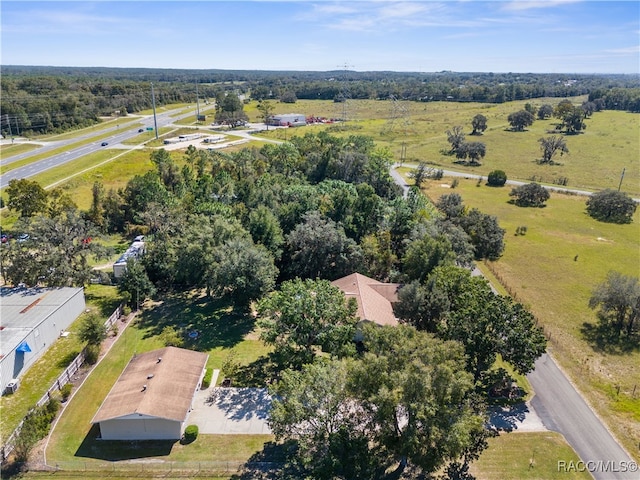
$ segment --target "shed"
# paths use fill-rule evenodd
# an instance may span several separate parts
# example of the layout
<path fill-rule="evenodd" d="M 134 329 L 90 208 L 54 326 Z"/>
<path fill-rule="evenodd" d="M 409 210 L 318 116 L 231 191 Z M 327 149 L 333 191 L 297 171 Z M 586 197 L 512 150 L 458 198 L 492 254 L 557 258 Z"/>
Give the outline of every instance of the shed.
<path fill-rule="evenodd" d="M 92 424 L 99 424 L 102 440 L 176 440 L 181 438 L 188 415 L 192 408 L 194 394 L 200 388 L 209 354 L 173 347 L 165 348 L 137 355 L 132 358 L 110 391 L 92 420 Z"/>
<path fill-rule="evenodd" d="M 1 287 L 0 292 L 0 392 L 4 393 L 8 383 L 23 376 L 30 366 L 44 354 L 48 349 L 85 309 L 84 289 L 71 287 L 51 288 Z"/>

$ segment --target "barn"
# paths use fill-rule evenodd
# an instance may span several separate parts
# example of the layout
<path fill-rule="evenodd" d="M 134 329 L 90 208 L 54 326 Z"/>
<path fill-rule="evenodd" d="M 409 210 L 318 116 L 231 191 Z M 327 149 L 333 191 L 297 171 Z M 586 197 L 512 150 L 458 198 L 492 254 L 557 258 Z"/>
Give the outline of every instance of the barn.
<path fill-rule="evenodd" d="M 173 347 L 165 348 L 137 355 L 132 358 L 110 391 L 92 420 L 92 424 L 99 424 L 101 439 L 106 440 L 176 440 L 181 438 L 188 415 L 192 408 L 194 394 L 200 388 L 209 354 Z"/>
<path fill-rule="evenodd" d="M 85 309 L 85 300 L 83 288 L 73 288 L 69 287 L 49 288 L 1 287 L 0 292 L 0 391 L 4 393 L 15 391 L 18 387 L 20 378 L 36 360 L 42 356 L 48 349 Z"/>

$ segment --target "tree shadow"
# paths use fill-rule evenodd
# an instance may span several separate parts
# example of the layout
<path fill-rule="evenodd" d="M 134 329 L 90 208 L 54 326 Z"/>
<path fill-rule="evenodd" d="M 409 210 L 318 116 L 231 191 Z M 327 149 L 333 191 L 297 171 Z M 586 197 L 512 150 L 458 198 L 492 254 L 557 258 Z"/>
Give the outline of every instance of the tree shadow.
<path fill-rule="evenodd" d="M 65 368 L 70 365 L 73 360 L 77 357 L 80 352 L 79 350 L 74 350 L 69 352 L 56 363 L 56 366 L 60 368 Z"/>
<path fill-rule="evenodd" d="M 236 386 L 261 388 L 271 384 L 279 379 L 280 373 L 283 369 L 283 360 L 281 355 L 276 352 L 272 352 L 267 355 L 263 355 L 251 363 L 240 367 L 234 378 L 234 382 Z"/>
<path fill-rule="evenodd" d="M 581 328 L 581 332 L 583 336 L 595 351 L 613 355 L 624 355 L 633 352 L 640 351 L 640 335 L 636 332 L 631 335 L 619 331 L 613 326 L 607 322 L 603 322 L 596 324 L 588 322 L 584 322 Z"/>
<path fill-rule="evenodd" d="M 122 299 L 118 297 L 106 297 L 95 294 L 90 291 L 85 291 L 85 299 L 87 304 L 91 304 L 96 305 L 99 310 L 100 314 L 108 318 L 122 302 Z"/>
<path fill-rule="evenodd" d="M 208 298 L 204 295 L 195 295 L 191 293 L 167 295 L 164 302 L 141 314 L 138 321 L 141 328 L 146 329 L 145 338 L 160 335 L 165 327 L 173 327 L 181 334 L 184 340 L 184 348 L 202 351 L 208 351 L 217 347 L 231 348 L 242 341 L 246 335 L 254 329 L 255 319 L 248 311 L 237 309 L 229 300 Z"/>
<path fill-rule="evenodd" d="M 117 461 L 164 456 L 168 456 L 178 440 L 160 440 L 126 441 L 104 440 L 99 439 L 99 426 L 95 424 L 92 426 L 74 455 L 77 457 L 90 458 L 109 461 Z"/>

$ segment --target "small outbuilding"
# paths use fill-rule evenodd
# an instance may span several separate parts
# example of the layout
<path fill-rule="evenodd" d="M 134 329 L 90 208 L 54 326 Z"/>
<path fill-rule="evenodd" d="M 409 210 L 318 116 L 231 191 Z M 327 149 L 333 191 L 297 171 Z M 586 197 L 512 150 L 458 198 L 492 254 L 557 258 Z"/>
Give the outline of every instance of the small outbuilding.
<path fill-rule="evenodd" d="M 181 438 L 189 413 L 192 409 L 194 395 L 200 387 L 204 377 L 208 354 L 174 347 L 165 348 L 137 355 L 132 358 L 92 419 L 92 424 L 99 424 L 101 439 L 106 440 L 177 440 Z"/>

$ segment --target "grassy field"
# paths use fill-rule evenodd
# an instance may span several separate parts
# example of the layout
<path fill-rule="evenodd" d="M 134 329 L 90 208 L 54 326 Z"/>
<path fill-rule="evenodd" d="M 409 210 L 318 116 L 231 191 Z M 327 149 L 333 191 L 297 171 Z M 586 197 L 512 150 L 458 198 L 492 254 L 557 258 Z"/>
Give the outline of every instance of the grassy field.
<path fill-rule="evenodd" d="M 501 227 L 506 230 L 504 255 L 498 261 L 484 264 L 515 298 L 529 306 L 539 320 L 550 340 L 551 351 L 597 412 L 605 419 L 618 438 L 636 459 L 640 456 L 638 445 L 640 434 L 640 350 L 639 344 L 604 345 L 594 332 L 597 319 L 595 312 L 588 308 L 588 301 L 594 287 L 604 280 L 609 269 L 637 277 L 640 258 L 638 243 L 640 236 L 640 210 L 636 212 L 633 224 L 617 225 L 597 222 L 585 214 L 585 197 L 553 193 L 545 208 L 521 208 L 508 203 L 510 188 L 478 187 L 477 181 L 462 179 L 455 191 L 448 188 L 451 178 L 428 183 L 425 193 L 433 200 L 453 191 L 461 195 L 466 205 L 498 217 Z M 527 226 L 527 235 L 515 236 L 517 226 Z"/>
<path fill-rule="evenodd" d="M 480 480 L 516 480 L 586 479 L 592 478 L 588 471 L 571 471 L 567 467 L 578 462 L 579 458 L 568 445 L 562 435 L 554 432 L 513 432 L 489 439 L 489 447 L 473 465 L 470 470 Z"/>
<path fill-rule="evenodd" d="M 565 136 L 570 153 L 556 159 L 558 165 L 538 165 L 536 161 L 541 157 L 538 139 L 548 135 L 547 130 L 553 129 L 557 120 L 538 120 L 524 132 L 508 132 L 508 115 L 524 107 L 525 101 L 496 104 L 434 102 L 430 103 L 402 102 L 394 108 L 390 101 L 361 100 L 349 102 L 350 121 L 344 134 L 359 134 L 372 136 L 378 145 L 389 147 L 398 160 L 401 156 L 402 144 L 406 146 L 406 162 L 424 161 L 440 168 L 466 171 L 485 176 L 494 169 L 504 170 L 510 179 L 528 180 L 534 177 L 540 182 L 551 184 L 562 177 L 568 178 L 568 188 L 597 190 L 618 187 L 622 170 L 626 168 L 623 190 L 634 196 L 640 195 L 640 115 L 617 111 L 598 112 L 586 120 L 587 128 L 582 134 Z M 457 125 L 464 126 L 468 141 L 480 141 L 486 144 L 487 154 L 480 167 L 464 167 L 453 163 L 454 158 L 445 154 L 449 147 L 445 131 Z M 330 102 L 298 101 L 295 105 L 275 104 L 277 113 L 296 111 L 308 115 L 327 116 L 338 108 Z M 482 136 L 470 136 L 472 118 L 479 113 L 487 117 L 488 129 Z M 267 134 L 271 137 L 283 139 L 285 135 L 302 135 L 311 130 L 333 127 L 315 125 L 305 128 L 277 130 Z M 546 103 L 557 104 L 560 99 L 536 99 L 529 102 L 538 106 Z M 251 119 L 257 120 L 258 113 L 246 107 Z M 571 99 L 579 105 L 584 97 Z"/>

